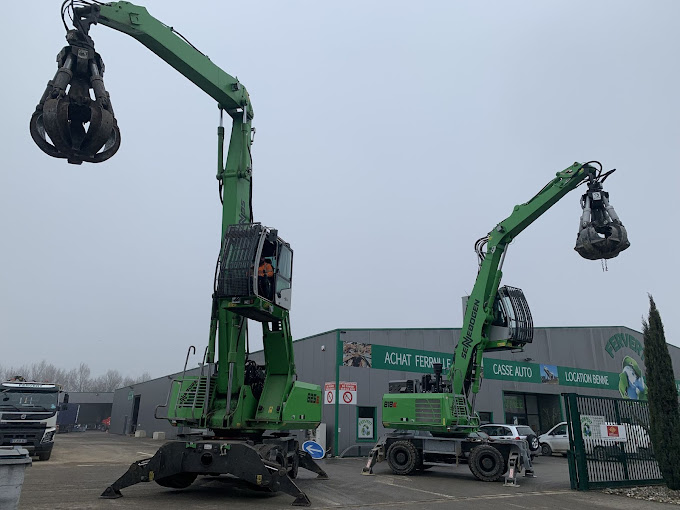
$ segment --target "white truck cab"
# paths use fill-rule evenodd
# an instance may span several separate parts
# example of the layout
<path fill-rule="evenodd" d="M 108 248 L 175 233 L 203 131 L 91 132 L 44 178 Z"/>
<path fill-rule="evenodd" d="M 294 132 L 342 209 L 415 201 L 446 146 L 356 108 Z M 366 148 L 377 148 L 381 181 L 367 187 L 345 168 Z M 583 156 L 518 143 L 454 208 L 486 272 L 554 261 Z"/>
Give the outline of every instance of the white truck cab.
<path fill-rule="evenodd" d="M 20 446 L 41 460 L 49 460 L 54 443 L 54 436 L 56 432 L 57 414 L 60 407 L 59 396 L 61 389 L 59 385 L 45 382 L 27 381 L 22 377 L 17 376 L 8 381 L 0 382 L 0 446 Z"/>

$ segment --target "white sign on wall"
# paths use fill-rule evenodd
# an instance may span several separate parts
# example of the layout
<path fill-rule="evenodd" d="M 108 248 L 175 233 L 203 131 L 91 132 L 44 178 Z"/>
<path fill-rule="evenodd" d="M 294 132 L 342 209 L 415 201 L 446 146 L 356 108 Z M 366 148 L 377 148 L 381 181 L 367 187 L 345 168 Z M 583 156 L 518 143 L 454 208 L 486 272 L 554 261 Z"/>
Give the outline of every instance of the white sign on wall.
<path fill-rule="evenodd" d="M 584 440 L 593 439 L 602 439 L 601 426 L 605 424 L 605 417 L 597 415 L 582 415 L 580 416 L 582 436 Z"/>
<path fill-rule="evenodd" d="M 356 405 L 357 399 L 357 382 L 340 382 L 338 393 L 339 400 L 339 404 L 346 405 Z M 335 382 L 326 382 L 324 385 L 324 404 L 335 404 Z"/>
<path fill-rule="evenodd" d="M 374 418 L 358 418 L 358 424 L 357 439 L 373 439 L 374 433 Z"/>

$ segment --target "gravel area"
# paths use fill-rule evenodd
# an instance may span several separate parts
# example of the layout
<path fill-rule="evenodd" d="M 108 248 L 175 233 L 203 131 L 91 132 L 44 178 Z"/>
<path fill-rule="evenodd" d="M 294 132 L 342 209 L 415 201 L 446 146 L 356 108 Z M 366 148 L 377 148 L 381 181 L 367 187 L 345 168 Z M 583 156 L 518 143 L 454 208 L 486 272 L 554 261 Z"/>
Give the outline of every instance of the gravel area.
<path fill-rule="evenodd" d="M 603 492 L 607 494 L 612 494 L 625 496 L 636 499 L 650 501 L 680 505 L 680 490 L 672 490 L 665 486 L 642 486 L 640 487 L 616 488 L 603 489 Z"/>

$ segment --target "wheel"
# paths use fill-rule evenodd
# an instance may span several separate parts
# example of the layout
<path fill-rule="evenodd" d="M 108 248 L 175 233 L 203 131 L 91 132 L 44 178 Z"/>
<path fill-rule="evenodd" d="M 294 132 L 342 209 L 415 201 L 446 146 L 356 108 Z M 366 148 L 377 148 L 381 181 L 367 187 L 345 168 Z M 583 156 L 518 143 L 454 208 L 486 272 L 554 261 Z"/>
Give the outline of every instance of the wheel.
<path fill-rule="evenodd" d="M 298 474 L 299 464 L 299 458 L 297 454 L 294 454 L 290 463 L 290 467 L 288 471 L 288 474 L 291 479 L 295 479 L 296 478 Z"/>
<path fill-rule="evenodd" d="M 533 452 L 539 450 L 540 446 L 539 441 L 536 435 L 532 434 L 531 434 L 526 437 L 526 440 L 529 446 L 530 451 Z"/>
<path fill-rule="evenodd" d="M 551 456 L 552 454 L 552 450 L 549 444 L 545 443 L 539 446 L 541 446 L 541 454 L 545 456 Z"/>
<path fill-rule="evenodd" d="M 489 482 L 498 480 L 503 474 L 505 466 L 502 454 L 495 448 L 489 445 L 480 445 L 472 449 L 468 461 L 471 472 L 480 480 Z"/>
<path fill-rule="evenodd" d="M 155 479 L 156 483 L 164 487 L 176 489 L 181 489 L 189 487 L 197 478 L 197 474 L 193 473 L 178 473 L 173 475 L 158 479 Z"/>
<path fill-rule="evenodd" d="M 44 452 L 39 452 L 38 455 L 38 459 L 41 461 L 46 461 L 50 459 L 51 455 L 51 449 L 50 451 Z"/>
<path fill-rule="evenodd" d="M 418 451 L 411 441 L 403 440 L 393 442 L 387 452 L 387 458 L 389 466 L 395 474 L 402 475 L 409 475 L 413 473 L 420 464 L 420 456 Z"/>
<path fill-rule="evenodd" d="M 596 446 L 593 451 L 595 459 L 601 461 L 607 460 L 607 453 L 605 447 L 601 446 Z"/>

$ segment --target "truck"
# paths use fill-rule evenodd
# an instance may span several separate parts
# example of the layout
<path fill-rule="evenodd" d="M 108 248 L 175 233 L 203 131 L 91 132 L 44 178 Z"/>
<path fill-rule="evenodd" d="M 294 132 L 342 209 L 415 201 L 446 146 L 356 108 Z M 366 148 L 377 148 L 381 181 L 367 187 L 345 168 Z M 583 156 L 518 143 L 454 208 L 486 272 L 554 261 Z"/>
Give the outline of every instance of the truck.
<path fill-rule="evenodd" d="M 67 409 L 62 409 L 57 416 L 57 434 L 73 432 L 76 428 L 80 409 L 80 404 L 69 404 Z"/>
<path fill-rule="evenodd" d="M 630 246 L 627 232 L 609 200 L 609 193 L 603 190 L 603 183 L 616 169 L 605 172 L 598 161 L 584 163 L 575 163 L 559 173 L 527 202 L 515 206 L 511 214 L 475 243 L 478 260 L 478 272 L 471 295 L 464 298 L 464 318 L 459 341 L 455 347 L 448 373 L 444 375 L 441 364 L 434 364 L 434 377 L 428 374 L 410 384 L 391 385 L 397 390 L 382 396 L 382 426 L 395 430 L 381 438 L 373 449 L 363 472 L 370 475 L 376 463 L 385 460 L 396 475 L 408 475 L 435 464 L 466 463 L 477 479 L 494 482 L 507 472 L 512 480 L 524 469 L 529 476 L 534 473 L 527 441 L 512 439 L 492 440 L 479 432 L 480 420 L 474 409 L 475 396 L 479 392 L 483 376 L 482 358 L 485 352 L 509 350 L 520 351 L 533 340 L 533 319 L 522 289 L 508 286 L 499 287 L 508 246 L 518 235 L 570 191 L 584 183 L 588 187 L 580 202 L 582 210 L 575 249 L 579 255 L 590 260 L 611 259 Z"/>
<path fill-rule="evenodd" d="M 0 446 L 22 446 L 41 461 L 49 460 L 53 449 L 59 411 L 68 405 L 59 403 L 59 396 L 62 389 L 58 384 L 27 380 L 19 375 L 0 383 Z M 66 403 L 69 398 L 65 397 Z"/>
<path fill-rule="evenodd" d="M 89 32 L 97 24 L 131 36 L 205 92 L 218 104 L 219 120 L 217 131 L 216 177 L 222 210 L 216 267 L 209 272 L 214 275 L 207 344 L 201 355 L 194 345 L 188 346 L 182 375 L 172 381 L 167 401 L 158 403 L 155 416 L 185 430 L 204 430 L 204 435 L 185 435 L 163 445 L 152 457 L 138 460 L 100 495 L 108 500 L 122 497 L 121 489 L 140 482 L 155 482 L 160 486 L 175 489 L 187 488 L 200 476 L 233 475 L 260 489 L 284 492 L 294 497 L 293 505 L 310 505 L 309 499 L 294 481 L 300 468 L 309 469 L 321 480 L 328 476 L 302 448 L 292 431 L 315 429 L 321 421 L 321 387 L 297 380 L 290 322 L 293 274 L 293 250 L 276 229 L 254 220 L 252 201 L 254 110 L 250 95 L 241 81 L 224 71 L 171 26 L 153 17 L 145 7 L 122 1 L 108 3 L 86 0 L 64 1 L 61 12 L 68 44 L 57 54 L 57 71 L 46 87 L 30 119 L 29 130 L 34 141 L 48 156 L 65 159 L 72 164 L 104 164 L 121 148 L 121 133 L 104 80 L 104 63 Z M 248 320 L 261 324 L 265 363 L 261 365 L 250 359 Z M 187 370 L 190 355 L 196 357 L 201 369 L 196 373 Z M 244 56 L 249 52 L 246 40 L 233 46 Z M 231 119 L 231 133 L 225 134 L 224 117 Z M 132 87 L 141 77 L 134 75 L 129 79 Z M 150 161 L 148 171 L 159 167 Z M 169 239 L 168 251 L 176 240 Z"/>

